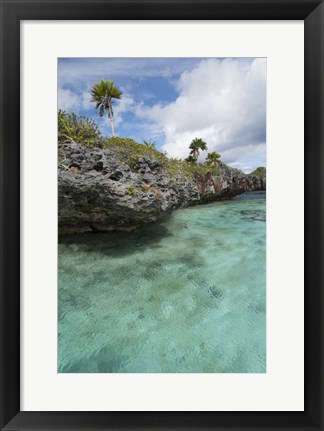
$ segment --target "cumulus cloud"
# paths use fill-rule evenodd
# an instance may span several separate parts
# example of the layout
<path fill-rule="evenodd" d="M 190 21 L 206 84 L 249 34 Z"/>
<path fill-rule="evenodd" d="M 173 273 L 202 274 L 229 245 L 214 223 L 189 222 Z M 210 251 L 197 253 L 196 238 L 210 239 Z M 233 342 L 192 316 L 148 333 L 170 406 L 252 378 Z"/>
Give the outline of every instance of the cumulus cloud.
<path fill-rule="evenodd" d="M 239 59 L 211 59 L 203 60 L 191 70 L 183 72 L 176 84 L 179 95 L 175 101 L 166 105 L 157 105 L 150 107 L 143 105 L 137 106 L 136 111 L 137 115 L 150 121 L 165 134 L 165 143 L 162 149 L 172 156 L 183 158 L 188 155 L 188 147 L 192 139 L 196 137 L 204 139 L 208 145 L 208 151 L 217 151 L 221 153 L 223 161 L 248 172 L 261 164 L 265 165 L 266 117 L 266 59 L 258 58 L 253 60 Z M 206 155 L 200 155 L 202 161 Z"/>
<path fill-rule="evenodd" d="M 115 126 L 117 126 L 122 122 L 123 118 L 123 113 L 125 113 L 133 110 L 135 104 L 134 100 L 131 95 L 124 94 L 120 100 L 113 105 L 114 119 Z"/>
<path fill-rule="evenodd" d="M 63 110 L 67 110 L 69 111 L 75 109 L 79 106 L 80 100 L 79 96 L 70 90 L 68 89 L 59 88 L 58 93 L 58 108 Z"/>
<path fill-rule="evenodd" d="M 91 103 L 91 97 L 90 90 L 86 90 L 79 94 L 69 89 L 59 88 L 58 91 L 58 108 L 69 112 L 73 112 L 78 113 L 82 110 L 87 110 L 93 107 Z"/>

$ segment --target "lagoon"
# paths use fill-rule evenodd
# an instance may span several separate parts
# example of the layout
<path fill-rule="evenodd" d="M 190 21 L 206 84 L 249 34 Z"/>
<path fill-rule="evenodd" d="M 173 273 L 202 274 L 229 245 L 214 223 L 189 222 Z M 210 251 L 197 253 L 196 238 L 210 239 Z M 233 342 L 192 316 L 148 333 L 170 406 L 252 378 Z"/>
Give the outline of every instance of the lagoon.
<path fill-rule="evenodd" d="M 156 223 L 144 226 L 140 231 L 132 233 L 113 232 L 68 236 L 59 238 L 58 291 L 58 371 L 64 373 L 264 373 L 266 369 L 266 193 L 252 192 L 239 196 L 232 200 L 207 204 L 178 210 Z"/>

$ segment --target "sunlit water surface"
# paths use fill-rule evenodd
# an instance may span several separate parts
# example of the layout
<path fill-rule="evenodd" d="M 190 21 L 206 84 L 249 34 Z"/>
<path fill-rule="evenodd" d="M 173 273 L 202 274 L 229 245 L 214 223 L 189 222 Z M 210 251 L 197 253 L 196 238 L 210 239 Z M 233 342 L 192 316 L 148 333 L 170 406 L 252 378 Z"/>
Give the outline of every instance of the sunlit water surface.
<path fill-rule="evenodd" d="M 160 222 L 146 226 L 138 233 L 87 234 L 61 238 L 59 242 L 59 277 L 58 372 L 78 373 L 93 372 L 122 373 L 151 372 L 186 372 L 247 373 L 266 372 L 266 253 L 265 193 L 248 193 L 232 200 L 178 210 Z"/>

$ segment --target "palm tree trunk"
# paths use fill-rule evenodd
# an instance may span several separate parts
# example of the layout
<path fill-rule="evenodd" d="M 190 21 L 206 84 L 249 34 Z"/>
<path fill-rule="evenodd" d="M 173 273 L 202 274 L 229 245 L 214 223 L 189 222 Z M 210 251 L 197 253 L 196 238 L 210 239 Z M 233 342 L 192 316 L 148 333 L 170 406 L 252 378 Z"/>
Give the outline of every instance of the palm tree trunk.
<path fill-rule="evenodd" d="M 108 116 L 110 120 L 111 124 L 112 133 L 112 137 L 115 137 L 115 132 L 113 118 L 113 114 L 111 106 L 109 106 L 108 109 Z"/>

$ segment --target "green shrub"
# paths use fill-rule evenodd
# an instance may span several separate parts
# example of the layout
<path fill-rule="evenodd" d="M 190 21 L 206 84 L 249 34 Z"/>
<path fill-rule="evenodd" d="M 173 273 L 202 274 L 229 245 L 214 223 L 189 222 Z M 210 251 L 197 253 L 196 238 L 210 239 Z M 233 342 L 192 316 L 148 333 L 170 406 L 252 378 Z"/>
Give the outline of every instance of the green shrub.
<path fill-rule="evenodd" d="M 144 145 L 152 149 L 156 149 L 156 141 L 150 140 L 148 141 L 143 139 L 143 145 Z"/>
<path fill-rule="evenodd" d="M 264 167 L 258 167 L 258 168 L 249 174 L 249 175 L 259 177 L 257 178 L 264 177 L 266 174 L 266 168 Z"/>
<path fill-rule="evenodd" d="M 103 137 L 100 132 L 98 127 L 94 120 L 74 114 L 69 114 L 61 110 L 58 113 L 58 137 L 59 145 L 66 140 L 72 140 L 83 146 L 90 148 L 97 146 L 113 151 L 116 155 L 120 163 L 125 163 L 129 165 L 133 172 L 137 172 L 139 159 L 146 158 L 158 162 L 162 170 L 166 171 L 170 176 L 172 181 L 191 179 L 197 174 L 203 174 L 210 172 L 215 176 L 218 172 L 218 168 L 213 166 L 203 164 L 190 161 L 190 162 L 180 159 L 167 157 L 166 153 L 162 153 L 155 148 L 155 143 L 145 140 L 143 144 L 138 143 L 131 138 L 115 137 Z M 136 188 L 131 186 L 127 194 L 132 195 L 137 193 Z M 59 154 L 59 159 L 64 161 L 64 154 Z M 144 191 L 145 185 L 140 187 Z"/>
<path fill-rule="evenodd" d="M 105 149 L 113 150 L 121 162 L 127 163 L 133 171 L 137 171 L 138 162 L 140 158 L 147 158 L 158 161 L 161 166 L 166 166 L 168 158 L 163 154 L 154 148 L 143 144 L 140 144 L 129 138 L 113 137 L 103 139 L 102 146 Z"/>
<path fill-rule="evenodd" d="M 136 196 L 137 190 L 134 186 L 133 186 L 129 186 L 128 189 L 128 195 L 134 196 L 135 194 Z"/>
<path fill-rule="evenodd" d="M 58 110 L 58 140 L 59 144 L 67 140 L 71 140 L 83 145 L 87 147 L 92 147 L 98 144 L 101 139 L 101 134 L 98 126 L 95 121 L 84 116 L 79 116 L 73 113 L 69 114 L 62 110 Z"/>
<path fill-rule="evenodd" d="M 188 163 L 194 164 L 196 163 L 196 159 L 191 155 L 190 155 L 184 160 Z"/>

